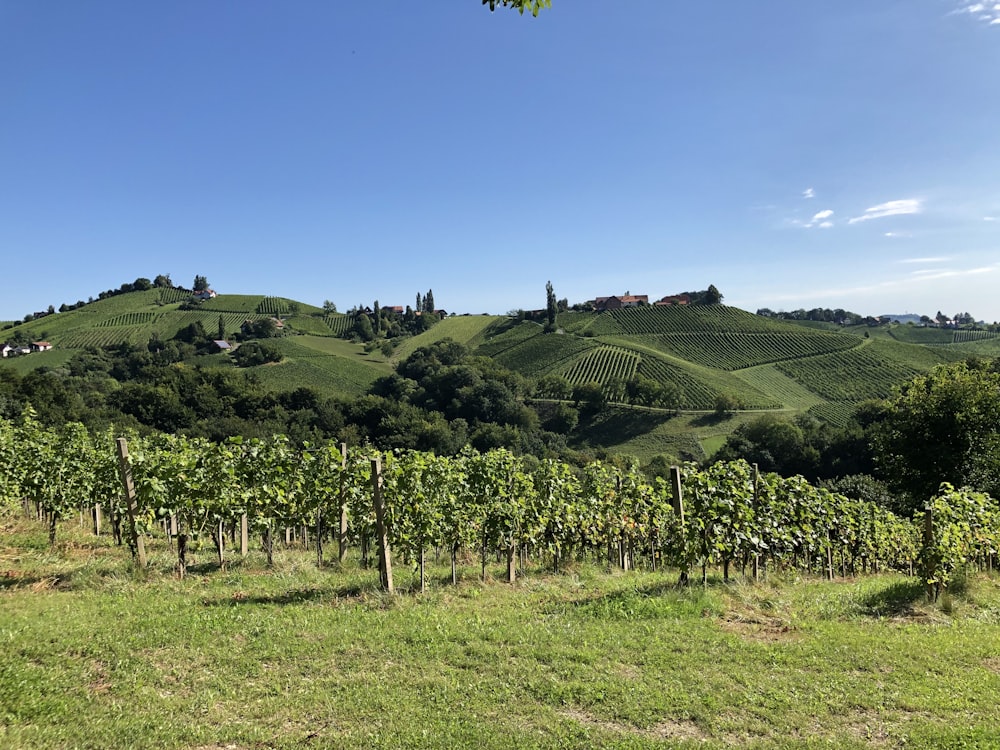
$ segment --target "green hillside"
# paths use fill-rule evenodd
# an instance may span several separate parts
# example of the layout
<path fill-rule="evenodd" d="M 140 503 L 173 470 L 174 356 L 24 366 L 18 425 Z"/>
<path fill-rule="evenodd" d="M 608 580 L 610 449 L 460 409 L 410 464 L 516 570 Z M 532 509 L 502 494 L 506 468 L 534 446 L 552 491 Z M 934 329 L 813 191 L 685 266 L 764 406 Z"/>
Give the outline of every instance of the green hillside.
<path fill-rule="evenodd" d="M 555 331 L 547 332 L 539 322 L 487 315 L 449 316 L 418 336 L 398 339 L 390 358 L 343 338 L 354 318 L 289 299 L 263 295 L 231 294 L 192 304 L 191 295 L 178 289 L 153 289 L 107 297 L 77 309 L 7 326 L 1 338 L 51 342 L 53 350 L 15 358 L 3 363 L 21 373 L 40 367 L 58 369 L 82 349 L 129 343 L 142 346 L 153 338 L 165 341 L 197 322 L 214 338 L 221 323 L 231 339 L 245 321 L 280 317 L 284 336 L 274 340 L 284 360 L 247 369 L 264 389 L 279 391 L 309 386 L 329 395 L 358 396 L 419 347 L 450 338 L 465 345 L 474 353 L 532 379 L 560 374 L 573 386 L 594 382 L 604 385 L 606 397 L 615 404 L 626 398 L 624 385 L 635 379 L 651 379 L 679 398 L 680 417 L 672 410 L 648 410 L 642 418 L 629 406 L 609 422 L 580 426 L 578 443 L 648 455 L 669 447 L 675 456 L 710 453 L 736 425 L 756 412 L 774 410 L 789 414 L 806 413 L 833 424 L 846 424 L 859 401 L 888 396 L 897 385 L 939 364 L 971 356 L 1000 357 L 1000 336 L 982 331 L 959 331 L 904 325 L 843 328 L 767 318 L 724 305 L 627 308 L 612 312 L 560 312 Z M 715 412 L 721 402 L 735 406 L 740 415 L 712 422 L 698 422 L 700 414 Z M 226 354 L 191 362 L 204 368 L 227 364 Z"/>
<path fill-rule="evenodd" d="M 508 319 L 495 316 L 481 315 L 474 316 L 460 316 L 446 317 L 429 330 L 418 336 L 404 340 L 395 350 L 393 356 L 396 361 L 404 359 L 414 352 L 417 348 L 448 338 L 468 346 L 474 346 L 477 342 L 482 340 L 489 328 Z"/>

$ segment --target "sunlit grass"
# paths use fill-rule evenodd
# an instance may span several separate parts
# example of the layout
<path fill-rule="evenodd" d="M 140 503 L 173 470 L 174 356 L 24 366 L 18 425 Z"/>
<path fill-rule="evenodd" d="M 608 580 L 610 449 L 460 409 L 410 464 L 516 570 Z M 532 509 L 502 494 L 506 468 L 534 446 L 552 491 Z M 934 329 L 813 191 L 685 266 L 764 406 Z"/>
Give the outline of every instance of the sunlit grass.
<path fill-rule="evenodd" d="M 196 549 L 187 578 L 173 576 L 173 553 L 159 540 L 151 541 L 149 570 L 135 573 L 125 551 L 73 524 L 64 524 L 56 549 L 47 547 L 45 530 L 31 521 L 0 519 L 0 748 L 123 747 L 176 748 L 423 747 L 706 747 L 831 747 L 864 748 L 996 747 L 1000 742 L 1000 653 L 997 644 L 1000 588 L 993 577 L 970 577 L 948 606 L 926 604 L 918 581 L 892 575 L 826 582 L 785 572 L 762 581 L 677 588 L 675 572 L 616 572 L 592 563 L 572 563 L 559 575 L 534 566 L 516 585 L 502 584 L 502 565 L 490 566 L 485 584 L 473 559 L 460 568 L 460 583 L 452 587 L 446 555 L 431 570 L 429 593 L 420 596 L 412 567 L 396 560 L 397 596 L 379 592 L 377 571 L 361 569 L 354 558 L 317 569 L 313 550 L 278 550 L 273 571 L 255 549 L 246 561 L 233 554 L 222 571 L 211 548 Z"/>

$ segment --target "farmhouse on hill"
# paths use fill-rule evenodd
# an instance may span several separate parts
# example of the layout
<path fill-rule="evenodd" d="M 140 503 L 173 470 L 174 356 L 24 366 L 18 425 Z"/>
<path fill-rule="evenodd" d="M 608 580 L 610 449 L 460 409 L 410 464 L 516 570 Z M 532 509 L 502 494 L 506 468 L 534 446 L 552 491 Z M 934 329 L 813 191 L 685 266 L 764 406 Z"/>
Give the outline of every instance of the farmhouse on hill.
<path fill-rule="evenodd" d="M 649 304 L 648 295 L 629 295 L 627 294 L 622 296 L 598 297 L 594 300 L 593 305 L 594 309 L 600 312 Z"/>
<path fill-rule="evenodd" d="M 677 295 L 668 295 L 653 303 L 656 306 L 663 306 L 686 305 L 691 304 L 691 297 L 687 294 L 679 294 Z"/>

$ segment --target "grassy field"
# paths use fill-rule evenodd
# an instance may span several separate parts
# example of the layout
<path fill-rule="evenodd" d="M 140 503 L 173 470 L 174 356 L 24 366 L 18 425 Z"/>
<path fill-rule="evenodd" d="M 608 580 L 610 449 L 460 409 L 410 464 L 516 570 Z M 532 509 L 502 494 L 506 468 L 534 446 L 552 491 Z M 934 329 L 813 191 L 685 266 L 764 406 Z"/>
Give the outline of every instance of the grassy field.
<path fill-rule="evenodd" d="M 419 348 L 449 338 L 459 343 L 472 347 L 480 340 L 486 329 L 504 319 L 494 316 L 479 315 L 477 316 L 462 316 L 446 317 L 427 331 L 417 336 L 404 340 L 396 349 L 393 354 L 393 359 L 400 361 L 406 358 Z"/>
<path fill-rule="evenodd" d="M 382 355 L 377 353 L 366 354 L 361 346 L 341 339 L 311 336 L 297 336 L 272 340 L 284 357 L 283 362 L 250 368 L 264 386 L 277 391 L 293 390 L 298 387 L 310 387 L 328 395 L 341 395 L 356 396 L 364 394 L 376 379 L 391 372 L 391 368 Z"/>
<path fill-rule="evenodd" d="M 558 575 L 532 569 L 517 585 L 479 581 L 475 566 L 462 566 L 459 586 L 450 586 L 446 569 L 434 566 L 429 593 L 416 595 L 410 566 L 396 564 L 397 596 L 377 592 L 377 571 L 361 570 L 352 562 L 316 569 L 310 551 L 279 551 L 274 571 L 267 571 L 258 552 L 222 571 L 202 552 L 182 582 L 170 576 L 171 558 L 160 541 L 152 541 L 150 570 L 134 574 L 119 549 L 78 529 L 55 550 L 46 548 L 44 531 L 32 522 L 0 517 L 0 639 L 0 745 L 8 750 L 60 748 L 504 748 L 987 748 L 1000 746 L 1000 588 L 995 578 L 971 579 L 962 594 L 926 606 L 917 581 L 891 575 L 827 583 L 788 575 L 763 582 L 676 588 L 674 572 L 612 572 L 581 562 Z"/>

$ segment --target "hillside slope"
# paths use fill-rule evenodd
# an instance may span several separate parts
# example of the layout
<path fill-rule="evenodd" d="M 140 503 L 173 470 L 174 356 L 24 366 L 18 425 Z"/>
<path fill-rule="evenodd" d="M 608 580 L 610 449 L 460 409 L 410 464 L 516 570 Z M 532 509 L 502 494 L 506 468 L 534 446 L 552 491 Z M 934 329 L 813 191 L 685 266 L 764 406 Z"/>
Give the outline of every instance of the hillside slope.
<path fill-rule="evenodd" d="M 624 384 L 633 379 L 649 379 L 679 395 L 679 410 L 692 413 L 691 419 L 672 418 L 672 410 L 655 418 L 629 419 L 627 410 L 583 440 L 645 452 L 658 446 L 716 442 L 741 421 L 696 422 L 697 413 L 713 413 L 723 401 L 748 416 L 755 411 L 803 412 L 836 424 L 845 424 L 859 401 L 888 396 L 894 387 L 938 364 L 973 356 L 1000 356 L 1000 336 L 982 331 L 950 331 L 903 325 L 838 329 L 766 318 L 724 305 L 689 307 L 638 307 L 603 313 L 573 312 L 559 314 L 555 332 L 547 332 L 540 323 L 497 316 L 450 316 L 418 336 L 400 339 L 389 357 L 341 338 L 352 324 L 352 318 L 289 299 L 263 295 L 225 294 L 192 306 L 190 294 L 176 289 L 154 289 L 110 296 L 73 310 L 7 326 L 0 338 L 50 342 L 55 348 L 3 362 L 20 373 L 40 367 L 57 369 L 84 348 L 169 340 L 195 322 L 214 338 L 221 324 L 227 337 L 233 337 L 246 320 L 280 318 L 285 336 L 275 341 L 285 357 L 281 363 L 252 368 L 263 387 L 279 391 L 308 386 L 329 395 L 358 396 L 418 348 L 448 338 L 531 379 L 557 375 L 574 385 L 598 383 L 611 401 L 624 401 Z M 198 358 L 199 367 L 231 366 L 226 354 Z"/>

